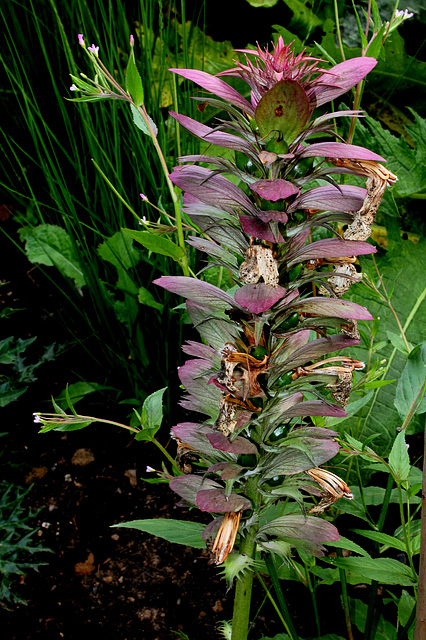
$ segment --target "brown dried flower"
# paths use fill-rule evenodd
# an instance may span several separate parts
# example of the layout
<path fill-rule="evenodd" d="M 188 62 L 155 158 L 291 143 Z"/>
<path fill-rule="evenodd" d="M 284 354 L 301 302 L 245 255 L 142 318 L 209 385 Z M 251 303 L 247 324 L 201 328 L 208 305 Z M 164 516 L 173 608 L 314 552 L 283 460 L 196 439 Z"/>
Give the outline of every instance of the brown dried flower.
<path fill-rule="evenodd" d="M 212 549 L 215 559 L 215 564 L 222 564 L 232 550 L 234 545 L 239 526 L 241 515 L 241 511 L 239 512 L 229 512 L 225 513 L 221 524 L 213 545 Z"/>
<path fill-rule="evenodd" d="M 353 495 L 346 483 L 338 476 L 331 472 L 318 467 L 315 467 L 304 472 L 316 482 L 317 482 L 323 491 L 322 498 L 319 503 L 310 509 L 309 509 L 308 513 L 313 514 L 320 514 L 327 508 L 335 503 L 339 499 L 343 497 L 347 499 L 353 499 Z"/>

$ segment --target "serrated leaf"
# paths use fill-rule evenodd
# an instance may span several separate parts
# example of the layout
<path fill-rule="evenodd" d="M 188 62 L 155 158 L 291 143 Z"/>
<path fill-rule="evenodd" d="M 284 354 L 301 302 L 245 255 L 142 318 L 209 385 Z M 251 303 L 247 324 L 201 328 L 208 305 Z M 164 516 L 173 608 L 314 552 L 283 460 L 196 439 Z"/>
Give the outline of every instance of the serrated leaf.
<path fill-rule="evenodd" d="M 403 588 L 398 604 L 398 621 L 401 626 L 405 626 L 407 624 L 414 607 L 416 604 L 416 599 L 412 596 Z"/>
<path fill-rule="evenodd" d="M 28 259 L 35 264 L 42 264 L 46 266 L 54 266 L 59 270 L 61 274 L 74 280 L 76 286 L 81 287 L 85 285 L 85 279 L 82 267 L 80 263 L 79 256 L 71 238 L 64 229 L 56 225 L 43 224 L 31 229 L 26 228 L 20 232 L 21 237 L 26 241 L 25 248 Z"/>
<path fill-rule="evenodd" d="M 399 181 L 392 187 L 392 192 L 395 197 L 415 196 L 426 191 L 426 174 L 424 144 L 421 143 L 421 137 L 426 134 L 426 121 L 412 111 L 415 118 L 415 124 L 405 127 L 412 137 L 415 136 L 416 150 L 409 146 L 403 136 L 396 136 L 382 126 L 378 120 L 368 117 L 362 123 L 357 122 L 355 141 L 359 144 L 366 143 L 374 151 L 386 157 L 388 169 L 397 175 Z"/>
<path fill-rule="evenodd" d="M 166 386 L 165 388 L 158 390 L 147 397 L 144 402 L 142 409 L 142 427 L 147 428 L 160 427 L 163 419 L 163 395 L 167 388 Z"/>
<path fill-rule="evenodd" d="M 112 526 L 116 528 L 130 528 L 139 530 L 161 538 L 173 543 L 181 544 L 196 548 L 205 548 L 205 543 L 202 538 L 202 532 L 205 527 L 203 524 L 170 519 L 159 518 L 155 519 L 135 520 L 113 525 Z"/>
<path fill-rule="evenodd" d="M 152 252 L 167 256 L 178 262 L 181 260 L 184 255 L 183 251 L 180 247 L 170 240 L 161 236 L 155 235 L 148 232 L 123 228 L 122 231 L 141 244 L 147 249 Z"/>
<path fill-rule="evenodd" d="M 426 341 L 417 346 L 410 354 L 401 376 L 398 382 L 394 404 L 402 420 L 411 412 L 418 413 L 426 412 L 426 401 L 424 397 L 426 381 Z"/>
<path fill-rule="evenodd" d="M 150 117 L 146 113 L 145 120 L 142 116 L 138 109 L 132 104 L 130 104 L 132 114 L 134 123 L 142 132 L 151 137 L 156 137 L 158 132 L 157 126 Z"/>
<path fill-rule="evenodd" d="M 144 92 L 143 87 L 142 80 L 136 65 L 135 60 L 134 53 L 133 48 L 129 56 L 127 68 L 126 73 L 126 88 L 128 92 L 132 98 L 137 108 L 144 103 Z"/>
<path fill-rule="evenodd" d="M 399 483 L 400 483 L 407 479 L 410 471 L 410 464 L 409 457 L 405 440 L 405 432 L 401 431 L 397 436 L 392 447 L 389 457 L 389 464 L 395 479 Z"/>

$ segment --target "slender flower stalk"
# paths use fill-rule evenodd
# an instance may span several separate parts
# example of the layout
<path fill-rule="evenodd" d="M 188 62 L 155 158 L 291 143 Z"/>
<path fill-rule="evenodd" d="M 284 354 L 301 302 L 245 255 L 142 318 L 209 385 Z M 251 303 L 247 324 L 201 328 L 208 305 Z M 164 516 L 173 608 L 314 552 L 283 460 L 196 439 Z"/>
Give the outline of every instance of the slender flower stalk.
<path fill-rule="evenodd" d="M 96 75 L 94 81 L 81 73 L 80 77 L 72 75 L 73 84 L 69 90 L 80 92 L 80 97 L 72 99 L 76 101 L 95 101 L 109 99 L 121 100 L 127 102 L 138 116 L 143 124 L 139 126 L 150 137 L 161 165 L 175 214 L 178 243 L 182 251 L 181 266 L 185 276 L 189 276 L 190 271 L 187 260 L 180 204 L 178 196 L 170 179 L 167 163 L 157 138 L 157 127 L 150 117 L 143 102 L 143 91 L 142 82 L 134 60 L 134 36 L 130 37 L 131 52 L 127 72 L 127 79 L 132 76 L 131 87 L 126 90 L 121 86 L 114 76 L 103 63 L 99 56 L 99 47 L 93 44 L 86 48 L 83 34 L 78 34 L 79 43 L 89 55 Z"/>

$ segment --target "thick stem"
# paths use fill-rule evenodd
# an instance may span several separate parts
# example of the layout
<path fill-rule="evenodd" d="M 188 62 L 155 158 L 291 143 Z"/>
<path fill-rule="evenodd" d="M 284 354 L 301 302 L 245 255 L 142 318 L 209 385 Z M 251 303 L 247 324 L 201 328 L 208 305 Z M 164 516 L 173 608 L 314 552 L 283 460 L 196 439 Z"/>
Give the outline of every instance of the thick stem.
<path fill-rule="evenodd" d="M 248 569 L 237 582 L 236 587 L 234 603 L 232 626 L 232 635 L 231 640 L 247 640 L 249 625 L 251 597 L 254 573 Z M 255 537 L 256 533 L 256 528 L 252 527 L 240 544 L 239 552 L 253 558 L 255 553 L 256 547 Z"/>

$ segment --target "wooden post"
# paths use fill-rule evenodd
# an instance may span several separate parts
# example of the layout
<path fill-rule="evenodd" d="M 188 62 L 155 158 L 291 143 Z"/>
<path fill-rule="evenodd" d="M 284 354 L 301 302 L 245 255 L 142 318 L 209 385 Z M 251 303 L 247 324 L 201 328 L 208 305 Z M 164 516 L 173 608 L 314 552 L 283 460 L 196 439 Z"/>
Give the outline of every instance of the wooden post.
<path fill-rule="evenodd" d="M 423 474 L 422 493 L 421 528 L 420 566 L 419 569 L 419 578 L 415 629 L 414 636 L 414 640 L 426 640 L 426 428 L 425 426 L 424 443 Z"/>

